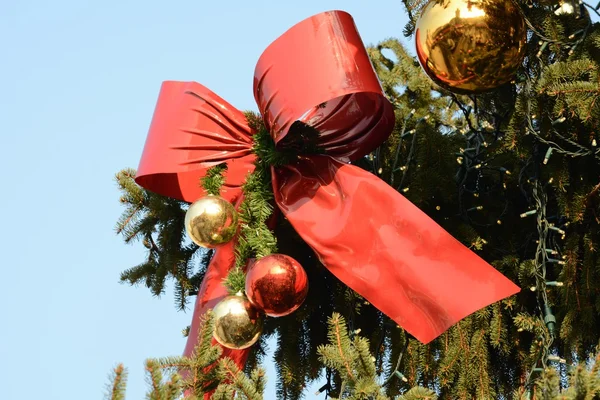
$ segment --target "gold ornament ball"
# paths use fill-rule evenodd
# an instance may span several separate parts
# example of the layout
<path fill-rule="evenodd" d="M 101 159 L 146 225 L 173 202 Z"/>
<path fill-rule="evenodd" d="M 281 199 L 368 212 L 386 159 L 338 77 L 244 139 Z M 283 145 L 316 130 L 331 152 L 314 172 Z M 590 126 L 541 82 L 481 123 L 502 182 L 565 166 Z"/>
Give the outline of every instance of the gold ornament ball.
<path fill-rule="evenodd" d="M 237 230 L 238 215 L 233 205 L 226 200 L 219 196 L 209 195 L 198 200 L 191 205 L 186 213 L 185 220 L 185 227 L 188 235 L 193 242 L 202 247 L 209 248 L 213 248 L 226 243 L 233 239 Z"/>
<path fill-rule="evenodd" d="M 455 93 L 464 94 L 487 92 L 511 81 L 522 63 L 526 48 L 526 25 L 517 5 L 510 0 L 431 0 L 424 8 L 416 26 L 415 36 L 417 56 L 422 67 L 429 77 L 439 85 Z"/>
<path fill-rule="evenodd" d="M 238 294 L 239 295 L 227 296 L 214 307 L 213 312 L 215 320 L 213 335 L 217 342 L 226 348 L 238 350 L 248 348 L 256 342 L 262 333 L 264 316 L 260 311 L 253 306 L 245 296 Z"/>

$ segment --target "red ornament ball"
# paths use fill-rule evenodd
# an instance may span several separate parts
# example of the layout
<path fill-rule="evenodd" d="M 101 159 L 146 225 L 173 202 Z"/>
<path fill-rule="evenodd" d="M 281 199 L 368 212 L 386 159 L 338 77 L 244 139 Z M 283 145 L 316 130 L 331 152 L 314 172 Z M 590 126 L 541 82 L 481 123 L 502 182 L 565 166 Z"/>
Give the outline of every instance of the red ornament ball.
<path fill-rule="evenodd" d="M 308 293 L 308 279 L 306 273 L 300 264 L 294 259 L 286 255 L 278 254 L 273 254 L 262 258 L 250 265 L 247 272 L 245 284 L 245 289 L 247 297 L 254 306 L 264 311 L 266 315 L 273 317 L 280 317 L 290 314 L 302 305 Z"/>

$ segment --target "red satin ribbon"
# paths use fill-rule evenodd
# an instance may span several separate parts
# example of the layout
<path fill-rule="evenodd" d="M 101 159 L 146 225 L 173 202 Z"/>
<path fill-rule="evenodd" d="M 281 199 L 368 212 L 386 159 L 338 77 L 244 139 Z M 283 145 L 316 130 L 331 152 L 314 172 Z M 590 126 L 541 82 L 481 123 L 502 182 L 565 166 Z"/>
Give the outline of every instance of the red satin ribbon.
<path fill-rule="evenodd" d="M 207 269 L 201 285 L 198 291 L 197 299 L 193 315 L 193 319 L 184 351 L 184 356 L 190 356 L 193 352 L 196 345 L 199 332 L 201 328 L 200 319 L 208 309 L 212 309 L 216 306 L 218 302 L 228 295 L 227 289 L 222 282 L 227 276 L 235 261 L 234 246 L 235 248 L 235 239 L 216 250 Z M 243 368 L 249 355 L 249 349 L 241 350 L 234 350 L 223 347 L 213 339 L 212 344 L 221 346 L 223 350 L 221 357 L 228 357 L 234 361 L 238 367 Z M 242 195 L 233 201 L 237 209 L 242 200 Z M 205 394 L 204 399 L 209 400 L 213 392 Z M 187 371 L 181 371 L 182 375 L 186 376 Z"/>
<path fill-rule="evenodd" d="M 269 46 L 260 58 L 255 71 L 254 94 L 262 116 L 276 143 L 284 143 L 287 135 L 294 135 L 293 122 L 300 121 L 319 130 L 319 143 L 327 152 L 327 156 L 305 155 L 294 164 L 273 170 L 273 189 L 278 207 L 331 272 L 423 343 L 431 341 L 462 318 L 481 308 L 518 292 L 519 288 L 451 236 L 420 210 L 379 178 L 348 163 L 369 153 L 388 137 L 394 126 L 394 109 L 385 97 L 351 16 L 340 10 L 316 15 L 297 24 Z M 157 193 L 191 202 L 204 195 L 198 181 L 209 167 L 224 162 L 228 165 L 222 195 L 230 201 L 239 200 L 243 180 L 253 169 L 252 132 L 241 112 L 197 82 L 163 82 L 136 179 L 140 185 Z M 189 355 L 195 343 L 199 317 L 226 294 L 221 282 L 233 264 L 233 244 L 217 249 L 197 298 L 191 330 L 184 354 Z M 242 366 L 248 351 L 227 351 Z"/>

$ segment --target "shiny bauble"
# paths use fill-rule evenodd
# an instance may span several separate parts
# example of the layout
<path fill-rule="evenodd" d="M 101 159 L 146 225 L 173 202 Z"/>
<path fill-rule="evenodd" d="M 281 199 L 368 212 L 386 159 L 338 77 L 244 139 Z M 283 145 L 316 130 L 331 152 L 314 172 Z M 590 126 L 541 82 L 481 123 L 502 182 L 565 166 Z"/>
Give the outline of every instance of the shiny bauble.
<path fill-rule="evenodd" d="M 202 247 L 209 248 L 213 248 L 226 243 L 233 239 L 237 230 L 238 215 L 233 205 L 226 200 L 219 196 L 209 195 L 198 200 L 191 205 L 186 213 L 185 220 L 185 227 L 188 235 L 193 242 Z"/>
<path fill-rule="evenodd" d="M 264 316 L 260 311 L 251 304 L 245 296 L 239 294 L 231 296 L 227 296 L 216 305 L 213 310 L 214 318 L 214 329 L 213 336 L 218 343 L 227 348 L 238 350 L 247 348 L 253 345 L 259 338 L 262 332 Z"/>
<path fill-rule="evenodd" d="M 308 294 L 308 277 L 302 266 L 295 260 L 287 255 L 277 254 L 272 254 L 256 261 L 248 267 L 245 285 L 245 291 L 251 303 L 271 317 L 280 317 L 290 314 L 301 306 Z"/>
<path fill-rule="evenodd" d="M 526 25 L 517 5 L 510 0 L 431 0 L 424 8 L 416 26 L 415 34 L 417 56 L 422 67 L 429 77 L 440 86 L 450 91 L 461 94 L 481 93 L 493 90 L 511 81 L 523 61 L 526 44 Z"/>

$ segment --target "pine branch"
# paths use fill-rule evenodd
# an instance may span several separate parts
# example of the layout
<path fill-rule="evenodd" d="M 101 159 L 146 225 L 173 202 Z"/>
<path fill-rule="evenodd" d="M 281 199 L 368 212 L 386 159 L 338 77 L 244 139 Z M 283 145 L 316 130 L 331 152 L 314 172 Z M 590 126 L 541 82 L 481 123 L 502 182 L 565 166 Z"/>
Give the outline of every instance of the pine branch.
<path fill-rule="evenodd" d="M 125 395 L 127 380 L 127 371 L 124 367 L 123 364 L 119 364 L 113 371 L 110 381 L 111 381 L 110 385 L 107 387 L 107 391 L 105 395 L 105 399 L 116 400 L 125 400 Z"/>
<path fill-rule="evenodd" d="M 350 360 L 356 356 L 352 351 L 350 344 L 350 340 L 347 333 L 347 328 L 344 320 L 338 313 L 334 313 L 329 323 L 331 328 L 330 338 L 335 342 L 336 349 L 344 367 L 344 371 L 351 382 L 356 380 L 352 369 Z"/>
<path fill-rule="evenodd" d="M 254 141 L 253 152 L 257 155 L 259 162 L 267 165 L 280 166 L 289 164 L 297 157 L 297 153 L 289 149 L 277 149 L 274 141 L 271 137 L 270 132 L 261 125 L 260 128 L 255 134 L 253 138 Z"/>
<path fill-rule="evenodd" d="M 187 302 L 187 292 L 193 288 L 189 278 L 194 268 L 189 264 L 199 249 L 196 245 L 187 245 L 184 227 L 185 212 L 183 208 L 184 203 L 174 199 L 167 198 L 145 190 L 135 183 L 135 170 L 126 169 L 119 172 L 115 177 L 122 193 L 121 202 L 125 205 L 125 209 L 116 225 L 116 232 L 121 235 L 126 243 L 130 243 L 136 240 L 142 240 L 144 245 L 148 249 L 146 261 L 121 273 L 121 281 L 132 285 L 144 283 L 156 297 L 163 293 L 167 279 L 173 279 L 176 283 L 175 299 L 179 309 L 184 309 Z M 206 266 L 202 265 L 200 271 Z"/>
<path fill-rule="evenodd" d="M 192 370 L 191 374 L 193 379 L 191 383 L 191 387 L 198 391 L 204 386 L 214 379 L 215 371 L 213 367 L 221 355 L 222 351 L 221 346 L 214 346 L 212 343 L 214 327 L 214 320 L 212 310 L 210 310 L 202 316 L 200 324 L 201 328 L 198 333 L 198 341 L 190 358 L 192 362 L 190 366 Z M 210 373 L 206 373 L 207 367 L 210 367 Z M 197 393 L 198 396 L 202 393 Z"/>
<path fill-rule="evenodd" d="M 163 395 L 164 400 L 177 400 L 181 395 L 181 378 L 179 374 L 175 373 L 170 376 L 170 380 L 165 383 L 164 393 L 164 397 Z"/>
<path fill-rule="evenodd" d="M 247 400 L 262 400 L 265 383 L 265 373 L 261 368 L 253 371 L 251 377 L 246 376 L 229 357 L 220 358 L 222 350 L 220 346 L 212 344 L 212 337 L 214 326 L 212 311 L 208 311 L 201 319 L 201 327 L 198 333 L 198 341 L 190 357 L 169 357 L 146 360 L 145 366 L 149 391 L 146 397 L 150 400 L 172 400 L 179 399 L 185 391 L 187 400 L 202 399 L 205 394 L 215 390 L 214 399 L 231 399 L 236 391 Z M 113 400 L 124 400 L 126 373 L 121 364 L 114 371 L 111 387 L 106 398 Z M 171 372 L 170 378 L 165 382 L 163 378 L 163 372 Z"/>
<path fill-rule="evenodd" d="M 147 393 L 147 398 L 150 400 L 162 400 L 162 395 L 164 388 L 162 381 L 162 373 L 160 367 L 156 361 L 150 359 L 146 361 L 145 367 L 147 374 L 147 380 L 150 387 L 151 391 Z"/>
<path fill-rule="evenodd" d="M 438 398 L 436 394 L 432 390 L 420 387 L 416 387 L 411 389 L 404 394 L 397 398 L 397 400 L 437 400 Z"/>
<path fill-rule="evenodd" d="M 229 294 L 233 295 L 239 292 L 243 292 L 245 290 L 245 286 L 246 276 L 243 270 L 239 267 L 235 266 L 228 274 L 224 282 L 224 284 L 227 288 Z"/>
<path fill-rule="evenodd" d="M 289 163 L 297 155 L 293 150 L 281 151 L 275 148 L 275 144 L 269 133 L 264 127 L 260 118 L 252 113 L 246 113 L 247 122 L 255 131 L 253 152 L 258 156 L 255 165 L 255 170 L 247 176 L 246 181 L 242 187 L 243 199 L 239 207 L 240 228 L 235 249 L 235 268 L 231 270 L 224 282 L 231 295 L 244 290 L 245 282 L 245 275 L 243 271 L 249 259 L 254 258 L 260 259 L 277 251 L 277 239 L 267 225 L 267 221 L 273 212 L 273 194 L 271 186 L 271 176 L 270 165 L 281 165 Z"/>
<path fill-rule="evenodd" d="M 318 347 L 317 351 L 322 362 L 328 367 L 335 369 L 339 374 L 342 380 L 340 391 L 340 399 L 347 393 L 350 399 L 363 399 L 371 397 L 378 399 L 388 399 L 383 394 L 382 388 L 377 379 L 375 364 L 375 359 L 369 351 L 370 346 L 368 339 L 356 337 L 351 341 L 344 318 L 339 313 L 333 313 L 328 322 L 329 328 L 328 332 L 329 344 Z"/>
<path fill-rule="evenodd" d="M 201 180 L 201 185 L 206 192 L 210 195 L 220 195 L 220 190 L 225 181 L 224 174 L 227 170 L 227 163 L 222 163 L 208 169 L 205 175 Z"/>
<path fill-rule="evenodd" d="M 259 382 L 255 383 L 239 369 L 235 363 L 230 358 L 224 358 L 220 360 L 218 370 L 218 375 L 221 381 L 228 382 L 232 382 L 229 385 L 233 386 L 238 393 L 243 396 L 244 399 L 249 400 L 263 400 L 263 394 L 257 389 L 260 389 Z"/>
<path fill-rule="evenodd" d="M 254 368 L 251 373 L 250 379 L 252 380 L 253 384 L 256 389 L 258 393 L 264 393 L 267 381 L 266 376 L 264 369 L 260 368 Z"/>
<path fill-rule="evenodd" d="M 353 346 L 356 350 L 359 363 L 358 364 L 359 369 L 357 371 L 361 377 L 369 379 L 376 379 L 376 373 L 375 364 L 369 348 L 369 341 L 366 339 L 357 335 L 353 340 Z"/>
<path fill-rule="evenodd" d="M 536 381 L 536 386 L 542 394 L 541 399 L 546 400 L 551 400 L 556 399 L 559 395 L 560 390 L 559 389 L 560 382 L 559 377 L 555 369 L 551 368 L 547 368 L 542 375 L 540 379 Z"/>
<path fill-rule="evenodd" d="M 249 111 L 243 112 L 249 127 L 256 133 L 262 131 L 262 130 L 266 130 L 265 127 L 263 119 L 261 115 L 255 112 Z"/>
<path fill-rule="evenodd" d="M 232 385 L 226 384 L 220 384 L 216 389 L 211 398 L 211 400 L 230 400 L 235 398 L 235 389 Z"/>

